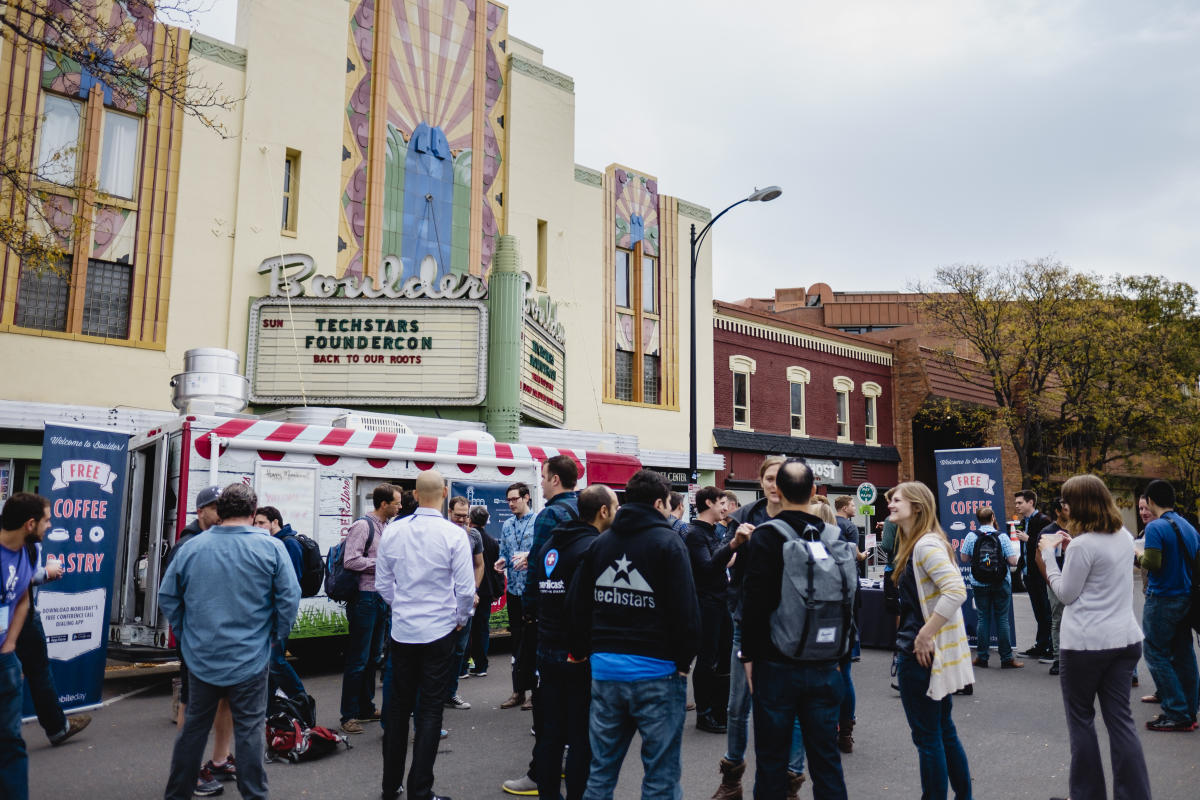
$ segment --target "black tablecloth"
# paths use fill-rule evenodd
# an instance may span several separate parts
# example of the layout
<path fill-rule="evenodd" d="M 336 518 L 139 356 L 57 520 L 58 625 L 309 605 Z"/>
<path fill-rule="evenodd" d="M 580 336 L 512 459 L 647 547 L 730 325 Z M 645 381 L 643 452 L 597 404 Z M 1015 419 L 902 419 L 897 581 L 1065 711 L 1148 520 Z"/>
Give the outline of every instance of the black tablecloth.
<path fill-rule="evenodd" d="M 860 642 L 863 647 L 891 649 L 895 646 L 895 617 L 885 609 L 883 590 L 879 588 L 860 588 L 861 604 L 858 614 Z"/>

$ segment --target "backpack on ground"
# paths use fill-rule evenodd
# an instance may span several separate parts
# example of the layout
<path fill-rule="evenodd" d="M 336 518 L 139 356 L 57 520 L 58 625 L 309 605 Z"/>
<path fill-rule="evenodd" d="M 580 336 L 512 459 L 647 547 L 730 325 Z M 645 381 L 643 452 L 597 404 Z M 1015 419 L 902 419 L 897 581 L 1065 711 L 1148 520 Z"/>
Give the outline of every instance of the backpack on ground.
<path fill-rule="evenodd" d="M 305 692 L 290 698 L 274 696 L 269 701 L 266 725 L 267 754 L 273 758 L 284 758 L 295 763 L 317 759 L 334 751 L 340 743 L 350 750 L 347 737 L 323 726 L 312 724 L 315 720 L 315 702 Z"/>
<path fill-rule="evenodd" d="M 770 617 L 770 640 L 783 655 L 806 662 L 838 660 L 849 654 L 852 640 L 853 601 L 858 586 L 856 547 L 842 539 L 838 526 L 825 524 L 816 542 L 810 542 L 784 521 L 776 519 L 766 522 L 784 535 L 780 604 Z M 806 533 L 816 532 L 816 527 L 808 527 Z"/>
<path fill-rule="evenodd" d="M 1008 563 L 1004 556 L 999 532 L 995 531 L 984 532 L 980 531 L 974 544 L 971 561 L 971 573 L 973 578 L 983 584 L 996 585 L 1003 583 L 1008 573 Z"/>
<path fill-rule="evenodd" d="M 301 597 L 312 597 L 317 595 L 322 586 L 325 574 L 325 563 L 320 552 L 319 545 L 307 535 L 296 533 L 291 536 L 300 544 L 302 556 L 302 574 L 300 579 Z"/>
<path fill-rule="evenodd" d="M 358 594 L 359 572 L 344 567 L 346 541 L 344 539 L 329 549 L 325 565 L 324 586 L 327 597 L 335 601 L 344 602 L 355 600 Z M 375 525 L 366 515 L 355 521 L 367 520 L 369 532 L 363 552 L 364 556 L 369 551 L 375 535 Z"/>

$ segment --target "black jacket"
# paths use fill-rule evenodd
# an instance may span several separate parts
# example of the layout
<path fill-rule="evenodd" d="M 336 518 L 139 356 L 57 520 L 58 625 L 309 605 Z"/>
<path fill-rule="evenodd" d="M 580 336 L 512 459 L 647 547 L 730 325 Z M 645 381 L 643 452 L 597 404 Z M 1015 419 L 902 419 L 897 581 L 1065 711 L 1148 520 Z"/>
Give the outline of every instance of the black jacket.
<path fill-rule="evenodd" d="M 740 623 L 742 616 L 742 589 L 745 571 L 745 557 L 741 556 L 736 560 L 730 574 L 730 578 L 727 596 L 727 602 L 733 621 Z M 767 499 L 763 497 L 749 505 L 743 505 L 730 516 L 736 522 L 731 528 L 730 536 L 735 535 L 737 526 L 744 522 L 757 526 L 771 518 L 767 512 Z"/>
<path fill-rule="evenodd" d="M 1037 551 L 1038 541 L 1043 530 L 1052 524 L 1051 519 L 1039 511 L 1035 511 L 1027 520 L 1023 528 L 1029 538 L 1027 542 L 1023 543 L 1025 562 L 1028 574 L 1027 583 L 1046 583 L 1035 564 L 1034 555 Z"/>
<path fill-rule="evenodd" d="M 654 507 L 638 503 L 628 503 L 619 509 L 611 528 L 596 538 L 573 578 L 568 602 L 571 625 L 569 636 L 571 654 L 578 658 L 598 652 L 638 655 L 673 661 L 678 671 L 686 674 L 695 655 L 700 632 L 699 608 L 689 560 L 681 538 Z"/>
<path fill-rule="evenodd" d="M 783 569 L 783 552 L 784 536 L 772 526 L 757 528 L 741 551 L 738 561 L 746 561 L 743 606 L 741 657 L 743 661 L 767 660 L 785 663 L 794 663 L 790 657 L 782 654 L 770 640 L 770 617 L 780 604 Z M 784 510 L 777 518 L 787 523 L 808 541 L 818 540 L 825 524 L 820 518 L 803 512 Z"/>
<path fill-rule="evenodd" d="M 529 581 L 538 582 L 537 594 L 538 646 L 558 650 L 568 650 L 569 619 L 567 615 L 567 597 L 579 564 L 599 535 L 596 528 L 577 518 L 562 523 L 553 530 L 549 539 L 538 554 L 531 555 Z"/>
<path fill-rule="evenodd" d="M 684 540 L 687 548 L 699 600 L 703 602 L 720 602 L 725 600 L 729 583 L 726 571 L 729 563 L 735 551 L 727 544 L 721 544 L 714 526 L 696 518 L 691 524 Z"/>

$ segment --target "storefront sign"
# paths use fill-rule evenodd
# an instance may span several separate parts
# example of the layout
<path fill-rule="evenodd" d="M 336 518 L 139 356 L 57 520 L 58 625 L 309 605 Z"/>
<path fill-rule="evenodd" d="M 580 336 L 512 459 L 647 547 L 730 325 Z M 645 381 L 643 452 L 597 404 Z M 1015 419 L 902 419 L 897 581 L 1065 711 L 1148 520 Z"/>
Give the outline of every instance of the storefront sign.
<path fill-rule="evenodd" d="M 840 461 L 806 458 L 805 461 L 813 472 L 816 484 L 820 485 L 831 484 L 842 485 L 842 470 Z"/>
<path fill-rule="evenodd" d="M 481 278 L 468 274 L 447 274 L 429 285 L 415 276 L 401 283 L 404 268 L 400 259 L 390 255 L 382 259 L 380 279 L 348 275 L 341 278 L 315 274 L 315 263 L 311 256 L 297 253 L 271 257 L 264 260 L 256 270 L 261 274 L 270 274 L 270 296 L 293 298 L 304 296 L 306 292 L 303 281 L 311 279 L 308 295 L 320 298 L 399 298 L 462 299 L 481 300 L 487 297 L 487 287 Z"/>
<path fill-rule="evenodd" d="M 51 527 L 43 543 L 43 559 L 56 558 L 64 571 L 62 578 L 44 585 L 37 593 L 37 605 L 45 633 L 55 686 L 60 703 L 67 712 L 100 704 L 107 649 L 107 631 L 118 541 L 122 498 L 125 492 L 128 435 L 112 431 L 47 424 L 45 428 L 42 451 L 40 485 L 51 506 Z M 32 713 L 32 704 L 27 702 L 26 713 Z"/>
<path fill-rule="evenodd" d="M 247 367 L 253 403 L 338 403 L 372 405 L 409 405 L 413 404 L 476 405 L 484 401 L 486 386 L 487 309 L 477 300 L 286 299 L 262 298 L 251 307 Z"/>
<path fill-rule="evenodd" d="M 565 349 L 538 324 L 526 317 L 522 331 L 522 356 L 520 374 L 521 407 L 523 413 L 547 424 L 562 427 L 565 421 Z"/>

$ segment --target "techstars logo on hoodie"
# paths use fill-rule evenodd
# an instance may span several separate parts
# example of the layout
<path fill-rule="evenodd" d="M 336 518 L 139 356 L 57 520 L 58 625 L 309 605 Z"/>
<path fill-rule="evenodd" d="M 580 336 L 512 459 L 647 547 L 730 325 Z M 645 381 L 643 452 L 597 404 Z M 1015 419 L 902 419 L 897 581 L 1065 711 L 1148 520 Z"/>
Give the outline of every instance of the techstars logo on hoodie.
<path fill-rule="evenodd" d="M 654 590 L 627 558 L 624 553 L 595 580 L 594 598 L 596 602 L 636 608 L 655 608 Z"/>

